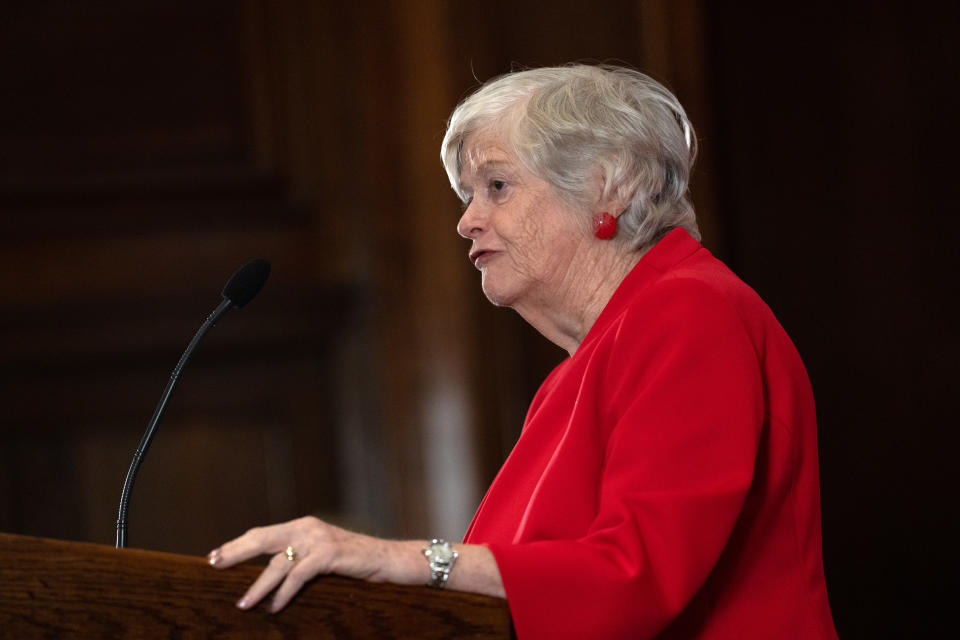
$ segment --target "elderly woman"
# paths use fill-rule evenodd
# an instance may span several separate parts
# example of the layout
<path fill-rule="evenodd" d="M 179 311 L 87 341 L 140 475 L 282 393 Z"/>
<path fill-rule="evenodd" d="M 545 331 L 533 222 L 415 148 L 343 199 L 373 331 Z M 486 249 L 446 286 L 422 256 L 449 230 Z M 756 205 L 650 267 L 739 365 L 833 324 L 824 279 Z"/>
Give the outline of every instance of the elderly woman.
<path fill-rule="evenodd" d="M 247 609 L 276 588 L 271 607 L 283 608 L 306 581 L 324 572 L 404 584 L 422 584 L 507 597 L 518 638 L 835 638 L 822 567 L 814 403 L 804 366 L 789 338 L 759 296 L 702 247 L 686 187 L 697 147 L 693 129 L 676 98 L 648 76 L 623 68 L 578 65 L 516 72 L 489 82 L 453 111 L 441 153 L 452 186 L 467 206 L 458 225 L 491 303 L 510 307 L 569 355 L 546 379 L 530 407 L 520 438 L 482 502 L 462 543 L 381 540 L 349 532 L 310 518 L 253 530 L 210 553 L 210 564 L 221 569 L 263 553 L 277 554 L 237 605 Z"/>

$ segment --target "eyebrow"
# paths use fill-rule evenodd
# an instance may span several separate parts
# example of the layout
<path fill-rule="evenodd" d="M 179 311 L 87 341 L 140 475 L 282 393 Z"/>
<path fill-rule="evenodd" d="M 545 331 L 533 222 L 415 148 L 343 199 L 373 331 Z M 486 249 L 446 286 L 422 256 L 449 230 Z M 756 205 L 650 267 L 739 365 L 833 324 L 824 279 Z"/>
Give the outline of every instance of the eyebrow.
<path fill-rule="evenodd" d="M 508 167 L 512 166 L 512 163 L 506 160 L 496 159 L 484 159 L 479 164 L 474 166 L 473 169 L 474 173 L 481 174 L 492 169 L 496 169 L 500 167 Z M 463 171 L 461 167 L 460 177 L 462 181 Z"/>

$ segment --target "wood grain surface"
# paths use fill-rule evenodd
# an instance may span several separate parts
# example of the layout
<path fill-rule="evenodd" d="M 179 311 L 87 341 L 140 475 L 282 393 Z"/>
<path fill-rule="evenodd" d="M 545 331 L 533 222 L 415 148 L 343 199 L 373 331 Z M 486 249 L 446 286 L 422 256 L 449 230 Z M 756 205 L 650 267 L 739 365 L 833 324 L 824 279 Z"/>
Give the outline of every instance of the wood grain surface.
<path fill-rule="evenodd" d="M 249 564 L 219 572 L 209 567 L 204 558 L 6 534 L 0 533 L 0 637 L 7 638 L 248 638 L 438 638 L 506 639 L 513 636 L 506 600 L 470 594 L 365 582 L 336 576 L 320 577 L 309 584 L 287 609 L 271 615 L 264 603 L 245 613 L 233 605 L 261 569 Z"/>

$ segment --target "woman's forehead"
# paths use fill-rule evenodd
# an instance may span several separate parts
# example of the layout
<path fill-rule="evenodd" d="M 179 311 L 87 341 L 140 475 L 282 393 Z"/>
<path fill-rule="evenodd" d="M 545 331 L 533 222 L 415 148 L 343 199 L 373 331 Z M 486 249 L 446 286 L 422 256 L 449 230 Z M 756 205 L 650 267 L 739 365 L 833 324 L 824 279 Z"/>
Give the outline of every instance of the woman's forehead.
<path fill-rule="evenodd" d="M 492 166 L 501 165 L 509 165 L 513 166 L 517 164 L 516 158 L 509 148 L 504 134 L 496 129 L 485 129 L 469 135 L 465 139 L 460 153 L 461 173 L 477 173 Z"/>

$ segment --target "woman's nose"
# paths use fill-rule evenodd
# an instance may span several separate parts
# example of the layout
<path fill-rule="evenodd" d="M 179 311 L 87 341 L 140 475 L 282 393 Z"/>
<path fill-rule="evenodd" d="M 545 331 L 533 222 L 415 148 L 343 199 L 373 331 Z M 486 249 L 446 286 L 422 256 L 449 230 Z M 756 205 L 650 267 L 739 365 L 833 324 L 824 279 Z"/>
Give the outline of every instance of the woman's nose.
<path fill-rule="evenodd" d="M 471 201 L 462 215 L 457 225 L 457 231 L 460 236 L 467 239 L 472 239 L 483 230 L 483 219 L 478 207 Z"/>

